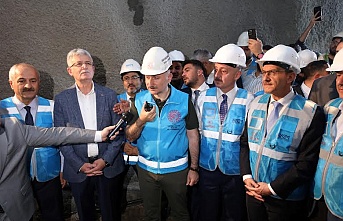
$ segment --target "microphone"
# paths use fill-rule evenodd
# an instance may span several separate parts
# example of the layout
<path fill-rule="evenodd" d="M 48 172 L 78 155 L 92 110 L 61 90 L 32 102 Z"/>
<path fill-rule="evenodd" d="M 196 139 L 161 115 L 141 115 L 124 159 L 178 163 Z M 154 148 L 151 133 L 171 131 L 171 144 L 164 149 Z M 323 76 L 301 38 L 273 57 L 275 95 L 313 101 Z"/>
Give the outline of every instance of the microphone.
<path fill-rule="evenodd" d="M 116 124 L 114 129 L 107 135 L 107 140 L 109 141 L 111 136 L 113 136 L 120 128 L 125 122 L 128 122 L 132 120 L 134 115 L 129 112 L 124 112 L 126 113 L 123 113 L 121 118 L 120 119 Z"/>

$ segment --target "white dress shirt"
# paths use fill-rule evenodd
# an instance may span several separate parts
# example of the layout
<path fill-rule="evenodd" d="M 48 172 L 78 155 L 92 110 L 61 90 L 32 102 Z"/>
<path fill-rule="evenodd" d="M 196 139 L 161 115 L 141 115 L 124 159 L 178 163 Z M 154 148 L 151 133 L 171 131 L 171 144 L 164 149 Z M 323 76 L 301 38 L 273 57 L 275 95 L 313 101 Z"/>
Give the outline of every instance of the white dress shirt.
<path fill-rule="evenodd" d="M 83 94 L 80 90 L 78 86 L 75 84 L 77 92 L 77 96 L 79 105 L 81 112 L 82 117 L 85 128 L 86 129 L 98 130 L 97 129 L 97 125 L 96 104 L 96 94 L 94 88 L 94 84 L 93 82 L 91 91 L 87 94 Z M 87 144 L 88 150 L 88 157 L 97 156 L 99 151 L 98 150 L 98 144 L 96 143 L 89 143 Z"/>

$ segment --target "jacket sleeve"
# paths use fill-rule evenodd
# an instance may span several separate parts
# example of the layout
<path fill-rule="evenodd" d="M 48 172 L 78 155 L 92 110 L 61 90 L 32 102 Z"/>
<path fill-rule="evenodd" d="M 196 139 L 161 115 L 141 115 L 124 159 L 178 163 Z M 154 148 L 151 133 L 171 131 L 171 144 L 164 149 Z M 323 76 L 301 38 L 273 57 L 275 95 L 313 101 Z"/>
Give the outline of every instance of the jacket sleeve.
<path fill-rule="evenodd" d="M 248 135 L 247 130 L 247 126 L 248 124 L 246 119 L 245 126 L 243 133 L 240 138 L 240 172 L 241 176 L 252 174 L 250 166 L 249 154 Z"/>
<path fill-rule="evenodd" d="M 296 161 L 291 168 L 284 173 L 278 176 L 275 180 L 270 183 L 272 188 L 278 196 L 284 199 L 290 194 L 298 187 L 304 184 L 311 182 L 314 176 L 316 169 L 319 156 L 321 142 L 323 133 L 324 133 L 326 122 L 324 113 L 321 107 L 318 106 L 309 128 L 306 131 L 299 145 L 298 150 L 298 157 Z"/>

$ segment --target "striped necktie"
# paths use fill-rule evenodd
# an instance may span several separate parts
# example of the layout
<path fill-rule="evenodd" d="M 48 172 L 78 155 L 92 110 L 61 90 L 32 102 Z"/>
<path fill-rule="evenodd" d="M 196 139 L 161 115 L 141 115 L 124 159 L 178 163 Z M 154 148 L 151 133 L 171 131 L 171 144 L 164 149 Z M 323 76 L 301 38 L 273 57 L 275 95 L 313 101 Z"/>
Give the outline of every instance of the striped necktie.
<path fill-rule="evenodd" d="M 221 124 L 222 124 L 228 111 L 227 95 L 226 94 L 222 94 L 223 100 L 220 105 L 220 109 L 219 112 L 220 116 L 220 120 Z"/>

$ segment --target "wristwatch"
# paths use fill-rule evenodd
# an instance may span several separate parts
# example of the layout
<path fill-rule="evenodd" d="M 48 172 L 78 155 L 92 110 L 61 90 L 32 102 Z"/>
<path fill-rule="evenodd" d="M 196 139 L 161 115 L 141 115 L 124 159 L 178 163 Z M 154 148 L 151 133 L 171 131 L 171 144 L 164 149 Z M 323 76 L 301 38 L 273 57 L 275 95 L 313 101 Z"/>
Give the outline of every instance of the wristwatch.
<path fill-rule="evenodd" d="M 110 165 L 110 163 L 105 160 L 102 158 L 100 158 L 104 160 L 103 161 L 105 162 L 105 167 L 109 167 Z"/>
<path fill-rule="evenodd" d="M 257 59 L 261 59 L 264 55 L 264 53 L 262 52 L 257 55 Z"/>
<path fill-rule="evenodd" d="M 194 172 L 199 172 L 199 168 L 189 167 L 189 170 L 196 171 Z"/>

